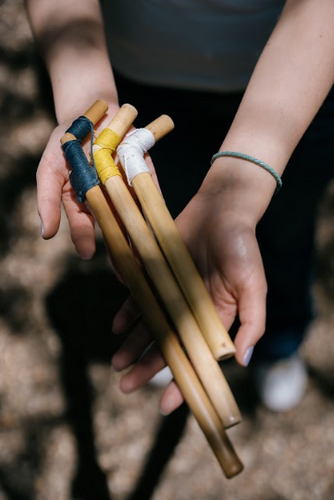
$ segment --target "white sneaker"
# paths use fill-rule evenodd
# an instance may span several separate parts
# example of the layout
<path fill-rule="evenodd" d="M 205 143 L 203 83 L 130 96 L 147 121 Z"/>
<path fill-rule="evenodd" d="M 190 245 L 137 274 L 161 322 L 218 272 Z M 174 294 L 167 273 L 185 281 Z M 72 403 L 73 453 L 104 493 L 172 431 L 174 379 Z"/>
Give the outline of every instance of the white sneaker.
<path fill-rule="evenodd" d="M 254 369 L 255 380 L 255 384 L 257 392 L 263 405 L 272 411 L 279 412 L 289 411 L 298 406 L 304 395 L 307 383 L 307 372 L 304 363 L 298 354 L 291 357 L 276 361 L 277 362 L 260 364 Z"/>

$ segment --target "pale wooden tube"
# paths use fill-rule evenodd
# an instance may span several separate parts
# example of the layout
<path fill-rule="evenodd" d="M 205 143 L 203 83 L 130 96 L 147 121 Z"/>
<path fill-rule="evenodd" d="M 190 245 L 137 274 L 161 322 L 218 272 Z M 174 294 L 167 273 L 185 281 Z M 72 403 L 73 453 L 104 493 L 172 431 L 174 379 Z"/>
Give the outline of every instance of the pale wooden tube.
<path fill-rule="evenodd" d="M 121 139 L 128 130 L 137 116 L 138 112 L 136 108 L 128 103 L 124 103 L 119 109 L 106 128 L 111 130 L 117 134 Z M 93 148 L 96 149 L 96 146 Z"/>
<path fill-rule="evenodd" d="M 100 99 L 96 101 L 95 101 L 91 107 L 85 112 L 84 116 L 90 120 L 93 124 L 96 124 L 104 115 L 108 109 L 108 106 L 106 102 Z"/>
<path fill-rule="evenodd" d="M 233 426 L 241 421 L 241 416 L 235 400 L 228 384 L 218 364 L 209 348 L 193 315 L 161 251 L 124 182 L 120 176 L 114 175 L 105 180 L 105 187 L 114 206 L 140 256 L 140 257 L 154 284 L 170 317 L 175 325 L 196 372 L 219 416 L 222 420 L 226 428 Z M 107 128 L 117 134 L 120 138 L 126 133 L 134 118 L 133 110 L 122 108 L 109 124 Z M 100 149 L 98 137 L 93 147 L 94 153 Z M 121 120 L 117 115 L 121 114 Z"/>
<path fill-rule="evenodd" d="M 143 313 L 145 321 L 152 332 L 163 355 L 172 372 L 176 382 L 180 389 L 190 409 L 207 439 L 223 471 L 228 478 L 235 476 L 243 470 L 243 466 L 234 449 L 227 435 L 223 425 L 196 376 L 192 367 L 164 316 L 129 247 L 99 187 L 97 185 L 86 193 L 87 199 L 97 221 L 102 230 L 107 245 L 132 295 Z"/>
<path fill-rule="evenodd" d="M 108 109 L 108 105 L 105 101 L 101 100 L 96 100 L 93 104 L 83 115 L 84 116 L 90 120 L 93 124 L 96 124 L 104 115 L 107 111 Z M 66 142 L 70 140 L 77 139 L 70 133 L 65 133 L 62 137 L 60 141 L 62 145 Z"/>
<path fill-rule="evenodd" d="M 154 137 L 156 142 L 163 138 L 166 135 L 171 132 L 174 128 L 174 123 L 172 119 L 167 115 L 161 115 L 156 119 L 146 126 L 147 129 L 150 130 Z"/>
<path fill-rule="evenodd" d="M 150 174 L 143 172 L 132 179 L 132 185 L 148 220 L 167 260 L 172 269 L 179 284 L 194 314 L 202 332 L 216 359 L 221 360 L 234 355 L 236 351 L 235 347 L 228 333 L 222 323 L 210 296 L 186 246 L 183 241 L 171 216 Z M 173 127 L 173 122 L 168 116 L 163 115 L 146 127 L 151 131 L 157 141 Z"/>

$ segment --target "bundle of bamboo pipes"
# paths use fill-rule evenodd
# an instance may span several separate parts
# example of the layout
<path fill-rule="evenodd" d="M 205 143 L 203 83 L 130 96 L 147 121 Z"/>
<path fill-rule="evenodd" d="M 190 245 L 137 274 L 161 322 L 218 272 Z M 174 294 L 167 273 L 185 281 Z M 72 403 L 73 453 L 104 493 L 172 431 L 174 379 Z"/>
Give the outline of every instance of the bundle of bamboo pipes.
<path fill-rule="evenodd" d="M 143 154 L 136 152 L 136 144 L 142 144 L 136 131 L 127 135 L 120 146 L 122 138 L 128 131 L 137 115 L 136 108 L 126 103 L 97 138 L 92 149 L 93 163 L 109 197 L 127 233 L 126 238 L 112 212 L 93 169 L 81 154 L 79 163 L 76 156 L 68 153 L 69 145 L 77 148 L 82 137 L 78 138 L 77 127 L 71 127 L 61 140 L 65 155 L 72 169 L 73 185 L 81 200 L 86 199 L 91 211 L 101 229 L 108 249 L 138 306 L 162 353 L 185 400 L 207 439 L 226 477 L 230 478 L 241 472 L 243 467 L 228 437 L 225 429 L 241 421 L 241 417 L 234 398 L 217 361 L 232 356 L 236 349 L 220 320 L 206 289 L 143 159 Z M 164 115 L 147 126 L 140 134 L 147 135 L 150 146 L 174 128 L 172 120 Z M 118 146 L 117 152 L 128 177 L 127 162 L 135 164 L 129 179 L 141 206 L 141 211 L 132 197 L 112 156 Z M 97 123 L 107 111 L 107 104 L 98 100 L 83 116 L 91 124 Z M 138 263 L 129 244 L 129 239 L 138 253 L 142 267 Z M 145 277 L 142 266 L 148 274 L 149 280 Z M 80 169 L 87 170 L 83 176 Z M 150 224 L 149 228 L 142 212 Z"/>

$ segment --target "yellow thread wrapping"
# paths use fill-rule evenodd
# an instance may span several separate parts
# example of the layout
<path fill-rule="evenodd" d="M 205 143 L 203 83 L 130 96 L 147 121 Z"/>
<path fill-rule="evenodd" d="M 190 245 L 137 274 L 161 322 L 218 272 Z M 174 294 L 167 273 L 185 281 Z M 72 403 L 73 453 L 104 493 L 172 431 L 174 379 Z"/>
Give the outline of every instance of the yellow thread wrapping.
<path fill-rule="evenodd" d="M 97 145 L 110 150 L 112 155 L 114 153 L 121 140 L 121 137 L 112 130 L 108 128 L 105 128 L 99 135 L 97 139 L 94 143 L 94 145 Z"/>
<path fill-rule="evenodd" d="M 96 169 L 99 177 L 103 185 L 111 177 L 118 175 L 121 176 L 121 174 L 112 157 L 108 149 L 100 149 L 94 153 L 94 160 Z"/>
<path fill-rule="evenodd" d="M 114 161 L 112 156 L 121 140 L 120 136 L 111 130 L 109 129 L 104 129 L 99 135 L 97 140 L 93 144 L 100 147 L 100 150 L 95 151 L 93 155 L 96 169 L 99 177 L 103 185 L 111 177 L 118 175 L 121 176 L 120 172 Z"/>

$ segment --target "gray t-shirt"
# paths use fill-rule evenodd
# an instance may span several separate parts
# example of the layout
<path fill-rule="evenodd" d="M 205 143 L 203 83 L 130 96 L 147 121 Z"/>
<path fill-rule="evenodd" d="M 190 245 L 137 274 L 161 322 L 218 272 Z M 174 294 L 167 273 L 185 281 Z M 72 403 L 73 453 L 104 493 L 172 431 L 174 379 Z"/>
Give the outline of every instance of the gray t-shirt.
<path fill-rule="evenodd" d="M 218 91 L 237 91 L 245 88 L 261 51 L 276 23 L 284 4 L 284 0 L 101 0 L 103 9 L 108 46 L 112 63 L 116 70 L 138 82 L 182 88 Z"/>

